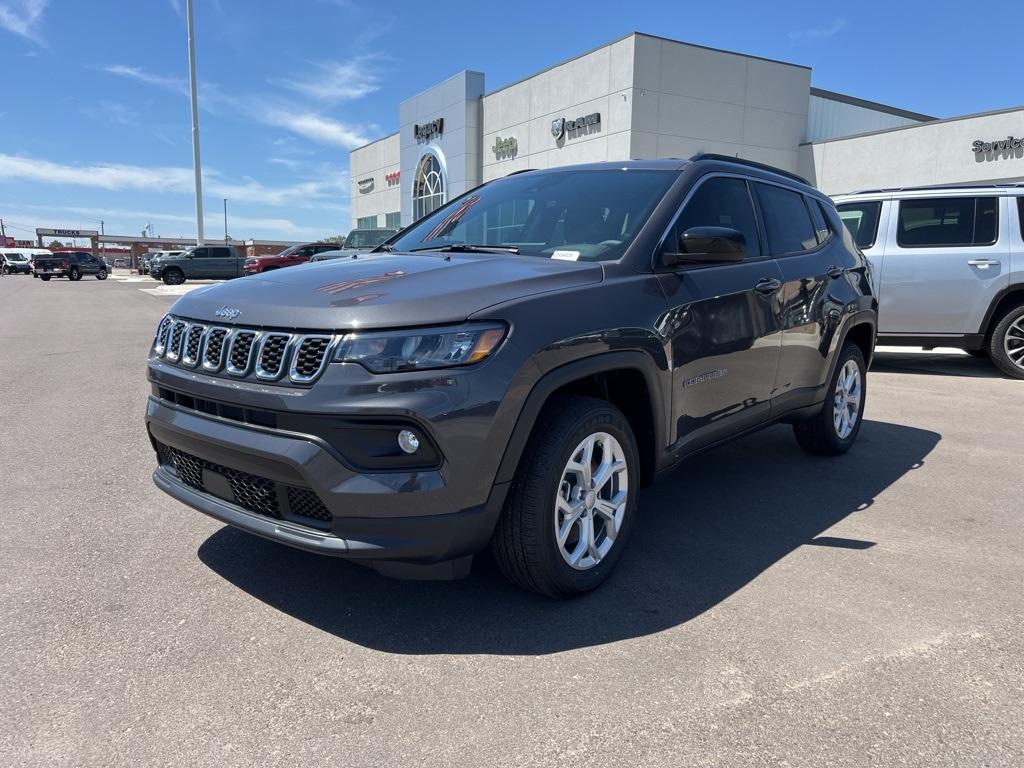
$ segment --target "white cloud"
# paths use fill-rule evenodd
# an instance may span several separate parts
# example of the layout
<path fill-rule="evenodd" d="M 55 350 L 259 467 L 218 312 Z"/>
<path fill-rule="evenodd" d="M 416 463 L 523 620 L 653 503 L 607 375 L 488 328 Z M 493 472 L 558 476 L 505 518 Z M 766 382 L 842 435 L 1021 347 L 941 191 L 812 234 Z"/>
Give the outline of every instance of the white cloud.
<path fill-rule="evenodd" d="M 302 94 L 322 102 L 332 103 L 358 99 L 377 91 L 379 87 L 379 76 L 367 68 L 367 62 L 374 56 L 366 56 L 344 62 L 313 62 L 315 70 L 311 77 L 301 80 L 282 78 L 269 80 L 270 84 L 278 85 Z"/>
<path fill-rule="evenodd" d="M 284 107 L 277 108 L 265 108 L 252 116 L 268 125 L 283 128 L 304 137 L 320 143 L 337 145 L 347 149 L 351 149 L 368 143 L 369 139 L 356 128 L 311 112 L 300 112 Z"/>
<path fill-rule="evenodd" d="M 116 191 L 128 189 L 181 194 L 194 194 L 194 176 L 191 168 L 159 166 L 151 167 L 118 164 L 70 165 L 32 158 L 0 154 L 0 179 L 17 179 L 49 184 L 81 186 Z M 249 178 L 236 182 L 226 181 L 216 170 L 208 169 L 204 174 L 204 195 L 238 201 L 278 207 L 329 208 L 341 201 L 344 192 L 343 175 L 340 171 L 335 174 L 324 174 L 325 180 L 303 181 L 287 186 L 268 186 Z"/>
<path fill-rule="evenodd" d="M 199 107 L 215 112 L 226 109 L 266 125 L 284 129 L 318 143 L 340 146 L 349 149 L 368 143 L 362 129 L 285 103 L 270 107 L 264 99 L 240 99 L 224 94 L 215 83 L 200 83 Z M 188 96 L 188 86 L 185 80 L 153 73 L 138 67 L 117 64 L 104 67 L 104 71 L 122 77 Z"/>
<path fill-rule="evenodd" d="M 844 17 L 840 17 L 827 26 L 807 29 L 790 31 L 787 35 L 792 45 L 803 40 L 821 40 L 830 38 L 842 31 L 848 25 L 848 20 Z"/>
<path fill-rule="evenodd" d="M 0 2 L 0 27 L 39 44 L 44 44 L 38 34 L 38 27 L 49 0 L 10 0 L 6 2 Z"/>

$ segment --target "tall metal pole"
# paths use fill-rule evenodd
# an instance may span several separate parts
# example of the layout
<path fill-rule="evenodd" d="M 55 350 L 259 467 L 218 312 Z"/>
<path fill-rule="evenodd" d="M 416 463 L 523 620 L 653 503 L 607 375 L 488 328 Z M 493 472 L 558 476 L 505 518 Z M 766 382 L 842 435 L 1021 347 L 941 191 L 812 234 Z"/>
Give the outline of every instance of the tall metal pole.
<path fill-rule="evenodd" d="M 227 199 L 225 198 L 223 199 L 224 209 L 224 235 L 225 245 L 227 245 L 229 241 L 228 233 L 227 220 Z"/>
<path fill-rule="evenodd" d="M 195 180 L 197 245 L 201 246 L 205 244 L 204 234 L 200 147 L 199 118 L 196 79 L 195 42 L 193 11 L 193 0 L 187 0 L 187 25 L 188 37 L 190 90 L 191 104 L 193 157 Z"/>

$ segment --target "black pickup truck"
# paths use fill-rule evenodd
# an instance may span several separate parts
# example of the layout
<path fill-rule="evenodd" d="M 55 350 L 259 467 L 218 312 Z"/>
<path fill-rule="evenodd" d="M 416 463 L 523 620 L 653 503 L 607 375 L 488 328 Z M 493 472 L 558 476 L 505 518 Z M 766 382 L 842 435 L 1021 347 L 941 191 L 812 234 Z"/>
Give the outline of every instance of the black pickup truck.
<path fill-rule="evenodd" d="M 232 246 L 196 246 L 177 253 L 171 253 L 155 257 L 150 263 L 150 275 L 155 279 L 160 280 L 169 285 L 180 285 L 188 279 L 228 279 L 244 276 L 243 267 L 247 257 L 241 256 Z"/>
<path fill-rule="evenodd" d="M 86 275 L 93 275 L 99 280 L 105 280 L 108 275 L 108 268 L 105 262 L 86 251 L 61 251 L 49 256 L 36 256 L 33 260 L 33 277 L 37 277 L 44 281 L 48 281 L 52 277 L 66 277 L 73 281 L 77 281 Z"/>

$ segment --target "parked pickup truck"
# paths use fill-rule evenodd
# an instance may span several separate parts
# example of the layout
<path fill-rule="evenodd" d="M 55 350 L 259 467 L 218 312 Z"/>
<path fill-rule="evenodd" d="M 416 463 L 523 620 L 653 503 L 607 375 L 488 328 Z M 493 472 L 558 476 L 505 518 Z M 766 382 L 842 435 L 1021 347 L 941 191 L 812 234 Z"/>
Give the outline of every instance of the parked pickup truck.
<path fill-rule="evenodd" d="M 150 264 L 150 275 L 155 279 L 160 280 L 169 285 L 180 285 L 188 279 L 229 279 L 243 276 L 243 269 L 246 258 L 239 255 L 232 246 L 196 246 L 177 253 L 169 253 L 153 259 Z"/>
<path fill-rule="evenodd" d="M 48 281 L 52 277 L 66 277 L 73 281 L 79 280 L 85 275 L 93 275 L 99 280 L 106 280 L 109 271 L 105 262 L 86 251 L 62 251 L 50 255 L 36 256 L 33 261 L 33 276 Z"/>

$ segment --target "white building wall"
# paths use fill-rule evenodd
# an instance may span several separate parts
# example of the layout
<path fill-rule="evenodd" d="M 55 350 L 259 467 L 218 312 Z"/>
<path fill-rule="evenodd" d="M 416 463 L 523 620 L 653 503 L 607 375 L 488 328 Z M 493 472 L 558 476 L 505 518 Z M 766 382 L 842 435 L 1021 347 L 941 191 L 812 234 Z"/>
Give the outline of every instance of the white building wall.
<path fill-rule="evenodd" d="M 482 182 L 527 168 L 537 169 L 571 164 L 629 158 L 629 135 L 631 116 L 634 37 L 630 36 L 569 61 L 483 97 Z M 585 130 L 568 133 L 557 140 L 551 133 L 551 123 L 558 118 L 575 119 L 595 112 L 600 114 L 600 123 Z M 518 147 L 515 153 L 497 153 L 494 148 L 498 137 L 504 140 L 514 138 Z"/>
<path fill-rule="evenodd" d="M 1024 141 L 1024 108 L 930 122 L 899 129 L 808 144 L 801 147 L 802 155 L 801 172 L 827 194 L 833 195 L 866 189 L 947 184 L 980 183 L 1000 183 L 1024 181 L 1024 146 L 985 152 L 973 152 L 974 141 L 992 142 L 1005 140 L 1011 136 Z"/>
<path fill-rule="evenodd" d="M 635 36 L 635 66 L 633 84 L 632 131 L 629 158 L 688 157 L 698 152 L 712 152 L 764 162 L 795 172 L 798 164 L 798 148 L 806 128 L 811 69 L 639 34 Z"/>
<path fill-rule="evenodd" d="M 400 136 L 395 133 L 352 151 L 349 158 L 351 227 L 355 229 L 358 218 L 376 215 L 376 226 L 385 227 L 385 213 L 401 211 L 401 179 L 389 182 L 386 177 L 400 171 Z M 372 180 L 372 187 L 367 191 L 362 191 L 359 181 Z"/>
<path fill-rule="evenodd" d="M 917 124 L 924 121 L 817 95 L 810 94 L 806 141 L 813 142 L 832 138 Z"/>

